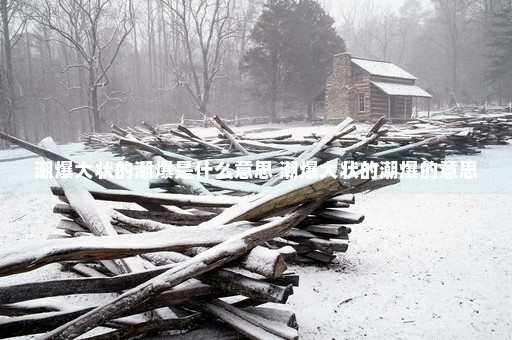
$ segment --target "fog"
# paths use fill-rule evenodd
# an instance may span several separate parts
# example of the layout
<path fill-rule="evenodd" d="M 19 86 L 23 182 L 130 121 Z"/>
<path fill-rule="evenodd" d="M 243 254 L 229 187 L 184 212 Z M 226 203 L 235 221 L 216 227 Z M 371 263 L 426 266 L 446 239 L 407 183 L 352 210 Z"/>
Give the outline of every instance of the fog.
<path fill-rule="evenodd" d="M 506 0 L 349 0 L 345 1 L 327 0 L 257 0 L 192 0 L 188 1 L 166 0 L 127 1 L 119 0 L 3 0 L 0 9 L 2 23 L 0 71 L 0 130 L 33 141 L 52 134 L 59 142 L 77 141 L 81 133 L 89 131 L 107 131 L 112 123 L 122 126 L 133 126 L 143 120 L 153 123 L 179 122 L 183 119 L 203 120 L 215 115 L 227 118 L 242 117 L 267 117 L 272 120 L 311 118 L 311 100 L 322 88 L 324 79 L 330 71 L 333 54 L 346 51 L 357 57 L 393 62 L 418 78 L 417 84 L 432 94 L 432 110 L 462 105 L 506 105 L 512 98 L 510 71 L 512 48 L 504 33 L 511 29 L 512 11 Z M 272 18 L 281 23 L 274 28 Z"/>

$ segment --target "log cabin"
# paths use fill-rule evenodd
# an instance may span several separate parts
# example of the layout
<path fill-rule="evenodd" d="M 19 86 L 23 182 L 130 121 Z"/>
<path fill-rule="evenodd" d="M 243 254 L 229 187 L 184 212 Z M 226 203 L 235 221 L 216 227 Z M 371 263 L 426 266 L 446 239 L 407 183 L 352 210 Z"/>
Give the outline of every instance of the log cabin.
<path fill-rule="evenodd" d="M 357 58 L 352 57 L 350 53 L 342 53 L 334 56 L 333 65 L 333 70 L 325 82 L 325 86 L 313 99 L 313 110 L 314 116 L 322 107 L 324 115 L 324 120 L 334 122 L 350 117 L 356 120 L 373 120 L 384 116 L 393 121 L 404 121 L 410 119 L 413 111 L 413 100 L 420 98 L 431 98 L 430 94 L 414 84 L 417 78 L 394 64 L 389 62 Z"/>

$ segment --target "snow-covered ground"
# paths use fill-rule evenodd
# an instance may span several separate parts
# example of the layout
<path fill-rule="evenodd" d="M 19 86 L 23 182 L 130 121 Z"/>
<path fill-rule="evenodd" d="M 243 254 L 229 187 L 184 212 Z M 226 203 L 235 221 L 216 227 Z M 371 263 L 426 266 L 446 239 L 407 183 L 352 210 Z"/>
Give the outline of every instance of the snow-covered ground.
<path fill-rule="evenodd" d="M 301 273 L 301 285 L 289 302 L 297 312 L 301 333 L 305 338 L 334 339 L 512 339 L 512 145 L 483 150 L 482 155 L 470 157 L 477 161 L 477 180 L 425 180 L 415 179 L 403 180 L 400 184 L 358 197 L 352 210 L 366 214 L 365 222 L 353 227 L 349 249 L 328 270 L 305 267 L 296 269 Z M 471 159 L 467 156 L 458 159 Z"/>
<path fill-rule="evenodd" d="M 353 226 L 349 250 L 328 268 L 293 267 L 301 276 L 301 284 L 289 301 L 289 305 L 297 313 L 301 337 L 305 339 L 511 339 L 512 335 L 512 171 L 512 146 L 486 148 L 480 155 L 455 158 L 477 160 L 478 178 L 470 180 L 431 180 L 407 179 L 397 185 L 364 195 L 358 195 L 353 210 L 365 214 L 366 218 L 362 224 Z M 35 179 L 35 162 L 41 158 L 23 158 L 31 154 L 22 150 L 0 151 L 0 246 L 45 238 L 54 228 L 60 218 L 51 212 L 57 199 L 50 194 L 49 187 L 57 183 L 52 180 Z M 62 149 L 74 159 L 90 162 L 110 159 L 110 154 L 105 152 L 83 152 L 79 144 L 65 145 Z M 58 265 L 51 265 L 16 277 L 17 282 L 69 275 L 60 272 Z M 10 283 L 14 278 L 0 278 L 0 284 Z M 323 134 L 325 127 L 314 127 L 315 132 Z M 5 161 L 11 158 L 20 159 L 15 161 Z"/>

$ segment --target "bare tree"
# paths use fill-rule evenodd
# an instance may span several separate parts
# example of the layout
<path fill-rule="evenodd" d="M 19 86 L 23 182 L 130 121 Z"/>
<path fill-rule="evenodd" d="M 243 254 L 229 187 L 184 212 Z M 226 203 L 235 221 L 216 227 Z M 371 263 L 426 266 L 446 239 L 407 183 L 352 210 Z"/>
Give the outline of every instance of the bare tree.
<path fill-rule="evenodd" d="M 458 64 L 461 45 L 461 41 L 463 38 L 463 32 L 468 21 L 468 12 L 475 0 L 434 0 L 438 14 L 446 28 L 448 35 L 448 44 L 451 55 L 451 90 L 454 96 L 457 94 L 459 85 Z"/>
<path fill-rule="evenodd" d="M 351 50 L 357 42 L 355 40 L 356 32 L 359 26 L 359 14 L 362 12 L 361 7 L 364 3 L 363 1 L 353 1 L 350 3 L 346 2 L 342 2 L 339 7 L 340 29 L 347 45 Z"/>
<path fill-rule="evenodd" d="M 235 36 L 238 28 L 238 24 L 233 15 L 235 0 L 163 0 L 163 3 L 168 11 L 169 17 L 177 35 L 183 52 L 183 64 L 176 54 L 171 53 L 170 59 L 173 72 L 179 83 L 185 87 L 195 103 L 197 109 L 204 119 L 207 115 L 212 85 L 218 77 L 219 72 L 229 56 L 230 48 L 229 40 Z"/>
<path fill-rule="evenodd" d="M 421 7 L 419 0 L 406 0 L 399 10 L 399 16 L 397 19 L 397 28 L 400 44 L 398 56 L 397 60 L 398 64 L 401 64 L 409 42 L 411 34 L 420 26 L 421 19 L 424 14 Z"/>
<path fill-rule="evenodd" d="M 342 10 L 345 25 L 351 33 L 355 51 L 372 58 L 386 60 L 390 59 L 390 51 L 398 35 L 398 20 L 394 10 L 384 6 L 380 2 L 372 0 L 362 0 L 353 5 L 352 10 Z"/>
<path fill-rule="evenodd" d="M 372 27 L 374 28 L 370 31 L 373 38 L 377 43 L 380 48 L 380 57 L 383 60 L 388 60 L 389 56 L 388 54 L 390 46 L 392 42 L 397 36 L 397 27 L 398 25 L 396 16 L 391 10 L 387 10 L 378 15 Z"/>
<path fill-rule="evenodd" d="M 237 115 L 243 114 L 248 105 L 243 105 L 247 88 L 245 87 L 244 76 L 245 57 L 249 46 L 251 28 L 252 28 L 263 5 L 263 0 L 242 0 L 244 1 L 239 1 L 236 14 L 238 22 L 240 23 L 237 35 L 233 42 L 234 56 L 233 64 L 236 65 L 236 69 L 232 72 L 234 76 L 233 87 L 231 95 L 234 95 L 233 101 Z M 248 113 L 246 109 L 244 113 Z"/>
<path fill-rule="evenodd" d="M 133 0 L 129 0 L 129 13 L 131 24 L 133 28 L 132 32 L 133 42 L 133 52 L 135 59 L 135 70 L 136 70 L 135 74 L 138 81 L 138 85 L 137 88 L 140 95 L 144 87 L 143 82 L 141 75 L 141 70 L 139 52 L 138 39 L 137 20 L 136 9 L 134 5 Z"/>
<path fill-rule="evenodd" d="M 34 8 L 34 19 L 51 30 L 53 34 L 52 40 L 64 45 L 76 51 L 77 57 L 74 62 L 64 66 L 61 72 L 67 72 L 76 68 L 85 70 L 86 77 L 88 101 L 82 105 L 68 109 L 69 113 L 86 109 L 92 117 L 94 131 L 100 131 L 102 118 L 100 113 L 103 107 L 112 100 L 119 100 L 119 90 L 108 93 L 104 90 L 100 93 L 99 89 L 105 89 L 109 82 L 108 74 L 117 57 L 123 43 L 133 27 L 126 10 L 124 2 L 108 0 L 44 0 L 40 5 Z M 63 105 L 58 98 L 52 98 Z"/>
<path fill-rule="evenodd" d="M 0 69 L 0 104 L 2 104 L 3 115 L 1 116 L 2 126 L 5 126 L 5 131 L 9 134 L 16 134 L 17 126 L 14 116 L 15 103 L 16 99 L 15 82 L 12 58 L 12 52 L 14 47 L 20 39 L 26 24 L 26 19 L 22 14 L 22 8 L 24 4 L 21 0 L 0 0 L 0 14 L 2 23 L 1 30 L 2 34 L 3 64 Z"/>
<path fill-rule="evenodd" d="M 240 24 L 236 38 L 237 38 L 235 43 L 237 70 L 237 77 L 236 82 L 239 87 L 242 82 L 243 68 L 245 55 L 248 47 L 250 31 L 262 6 L 262 0 L 250 0 L 248 1 L 241 1 L 238 8 L 238 21 Z"/>

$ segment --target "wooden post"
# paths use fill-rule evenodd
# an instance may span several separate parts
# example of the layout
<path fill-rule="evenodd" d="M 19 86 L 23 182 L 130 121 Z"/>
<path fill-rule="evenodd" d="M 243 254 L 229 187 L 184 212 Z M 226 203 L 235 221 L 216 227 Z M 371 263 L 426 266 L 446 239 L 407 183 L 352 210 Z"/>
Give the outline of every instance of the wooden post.
<path fill-rule="evenodd" d="M 428 103 L 427 107 L 428 111 L 428 120 L 430 123 L 430 96 L 428 99 Z"/>
<path fill-rule="evenodd" d="M 249 155 L 250 153 L 241 145 L 240 144 L 236 138 L 234 132 L 226 126 L 220 117 L 216 116 L 214 116 L 211 120 L 213 124 L 224 136 L 227 139 L 232 143 L 234 147 L 238 149 L 241 153 L 245 155 Z"/>
<path fill-rule="evenodd" d="M 388 96 L 388 119 L 392 118 L 391 117 L 390 112 L 391 114 L 391 98 L 389 94 Z"/>
<path fill-rule="evenodd" d="M 404 121 L 407 120 L 407 98 L 408 97 L 404 96 Z"/>
<path fill-rule="evenodd" d="M 417 106 L 418 97 L 415 97 L 415 118 L 418 118 L 418 104 Z"/>

